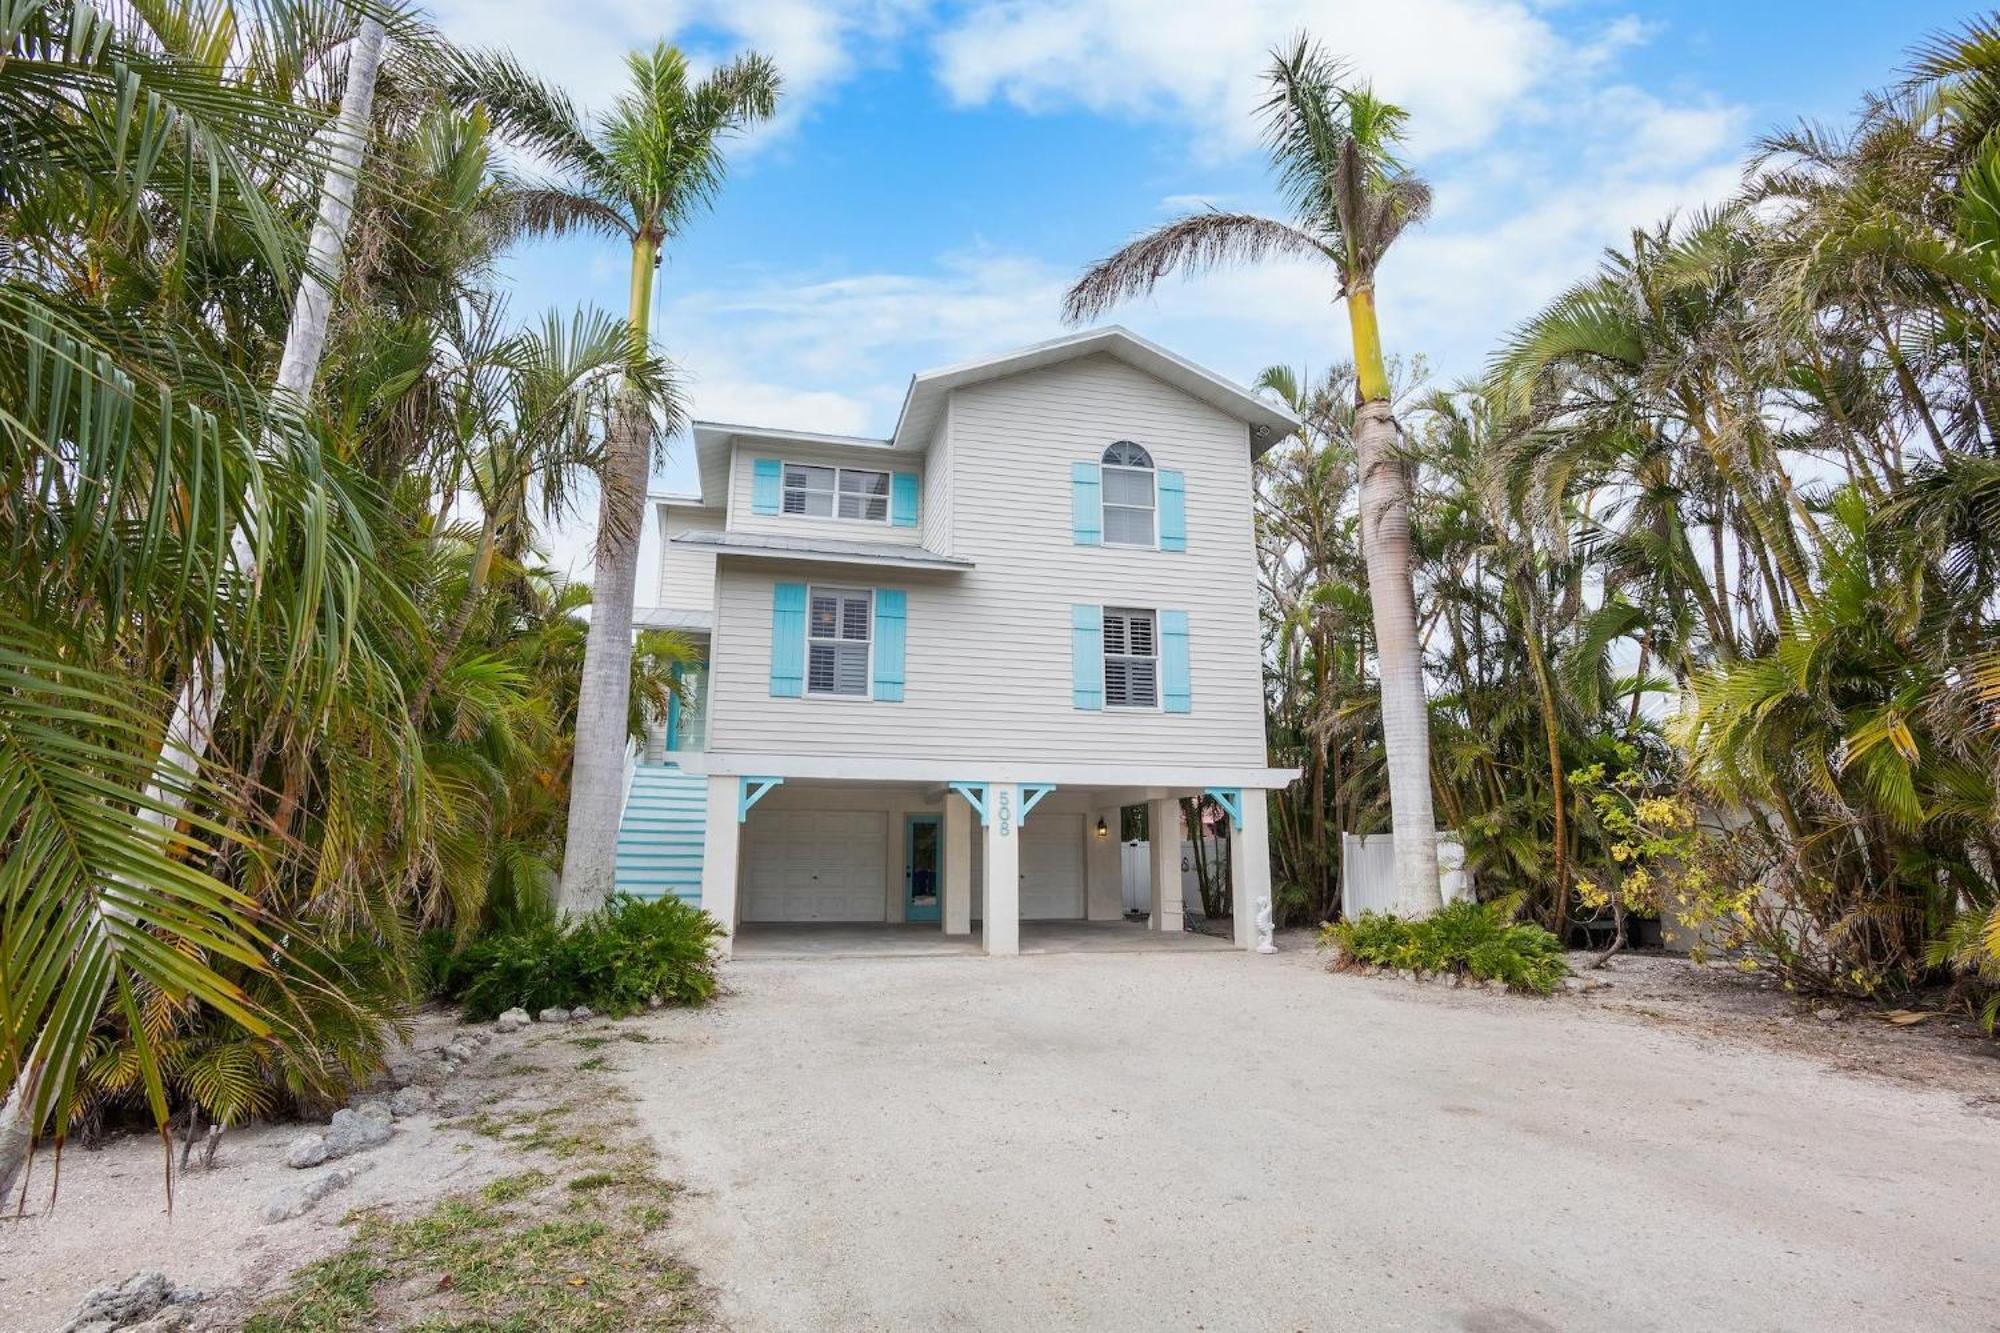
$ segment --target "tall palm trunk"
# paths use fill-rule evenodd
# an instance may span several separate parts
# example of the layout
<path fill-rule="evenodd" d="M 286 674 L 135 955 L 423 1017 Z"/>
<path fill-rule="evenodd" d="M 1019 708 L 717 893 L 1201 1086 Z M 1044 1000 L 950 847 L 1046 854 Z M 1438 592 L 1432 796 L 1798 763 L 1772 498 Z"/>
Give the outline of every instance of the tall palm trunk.
<path fill-rule="evenodd" d="M 633 611 L 645 494 L 650 474 L 652 433 L 651 408 L 643 392 L 629 381 L 620 397 L 609 434 L 606 465 L 602 476 L 590 617 L 580 689 L 559 908 L 566 917 L 587 914 L 608 899 L 614 887 L 617 832 L 622 817 L 624 760 L 628 738 Z M 633 240 L 628 322 L 640 348 L 646 346 L 657 243 L 643 233 Z"/>
<path fill-rule="evenodd" d="M 1412 547 L 1407 479 L 1396 449 L 1398 440 L 1370 282 L 1353 283 L 1348 298 L 1359 394 L 1355 431 L 1359 462 L 1362 535 L 1379 663 L 1381 717 L 1390 794 L 1396 877 L 1396 912 L 1404 916 L 1425 916 L 1442 905 L 1437 863 L 1428 738 L 1428 721 L 1412 576 Z"/>
<path fill-rule="evenodd" d="M 386 35 L 380 20 L 365 13 L 349 53 L 348 77 L 328 146 L 328 165 L 276 379 L 276 396 L 288 406 L 301 408 L 310 397 L 326 342 L 333 293 L 344 259 L 344 246 L 370 127 L 375 84 Z M 182 686 L 168 726 L 157 771 L 195 774 L 209 749 L 225 683 L 225 662 L 218 646 L 210 645 L 206 657 L 194 664 Z M 0 1200 L 8 1197 L 25 1162 L 33 1139 L 32 1104 L 38 1095 L 43 1068 L 31 1058 L 0 1109 Z M 182 786 L 157 778 L 147 789 L 148 804 L 138 817 L 161 828 L 171 824 L 182 803 Z M 231 536 L 231 559 L 247 579 L 256 579 L 255 549 L 249 534 L 239 526 Z"/>

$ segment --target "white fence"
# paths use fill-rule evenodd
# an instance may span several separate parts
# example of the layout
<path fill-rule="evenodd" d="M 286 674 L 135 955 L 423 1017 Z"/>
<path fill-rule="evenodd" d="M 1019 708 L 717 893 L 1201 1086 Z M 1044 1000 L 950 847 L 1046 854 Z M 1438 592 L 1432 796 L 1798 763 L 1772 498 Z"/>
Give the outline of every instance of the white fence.
<path fill-rule="evenodd" d="M 1363 837 L 1342 833 L 1341 901 L 1343 918 L 1352 919 L 1368 911 L 1386 913 L 1394 910 L 1396 891 L 1392 835 L 1384 832 Z M 1437 854 L 1444 902 L 1474 896 L 1471 880 L 1464 867 L 1464 847 L 1458 839 L 1444 832 L 1437 835 Z"/>
<path fill-rule="evenodd" d="M 1151 847 L 1149 841 L 1133 840 L 1121 844 L 1122 893 L 1124 909 L 1128 912 L 1145 914 L 1151 910 Z M 1181 877 L 1184 913 L 1199 916 L 1203 909 L 1192 844 L 1183 840 L 1181 847 Z M 1226 875 L 1227 843 L 1210 835 L 1205 840 L 1205 850 L 1214 874 Z"/>

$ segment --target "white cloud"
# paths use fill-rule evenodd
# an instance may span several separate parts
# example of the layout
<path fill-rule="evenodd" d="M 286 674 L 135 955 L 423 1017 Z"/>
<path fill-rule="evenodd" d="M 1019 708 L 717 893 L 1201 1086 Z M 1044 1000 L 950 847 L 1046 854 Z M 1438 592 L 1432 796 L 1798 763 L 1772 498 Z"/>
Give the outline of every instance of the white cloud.
<path fill-rule="evenodd" d="M 434 0 L 432 7 L 438 25 L 451 39 L 472 45 L 507 49 L 533 71 L 564 88 L 586 109 L 603 109 L 625 85 L 625 54 L 665 39 L 680 44 L 698 66 L 711 66 L 748 49 L 771 55 L 786 82 L 777 125 L 755 137 L 761 140 L 796 123 L 814 103 L 890 45 L 921 12 L 922 0 L 762 0 L 739 4 L 728 0 L 572 0 L 571 4 L 502 3 L 497 0 Z"/>
<path fill-rule="evenodd" d="M 1253 147 L 1259 130 L 1253 117 L 1270 51 L 1303 30 L 1322 36 L 1385 96 L 1410 108 L 1418 124 L 1417 147 L 1431 151 L 1477 146 L 1495 131 L 1499 115 L 1543 81 L 1564 72 L 1581 52 L 1565 43 L 1533 8 L 1510 0 L 1212 0 L 1012 0 L 976 9 L 936 38 L 939 78 L 962 105 L 1001 100 L 1031 112 L 1077 107 L 1096 112 L 1183 123 L 1203 150 L 1219 157 Z"/>

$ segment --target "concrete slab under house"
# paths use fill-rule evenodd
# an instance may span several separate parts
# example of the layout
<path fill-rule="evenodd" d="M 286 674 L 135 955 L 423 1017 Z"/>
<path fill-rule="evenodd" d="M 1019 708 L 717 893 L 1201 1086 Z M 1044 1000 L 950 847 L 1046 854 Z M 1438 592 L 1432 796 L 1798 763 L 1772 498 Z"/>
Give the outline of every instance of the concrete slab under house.
<path fill-rule="evenodd" d="M 633 756 L 619 843 L 619 891 L 699 901 L 752 956 L 789 951 L 971 949 L 1000 957 L 1038 948 L 1134 948 L 1183 939 L 1183 798 L 1212 797 L 1234 897 L 1233 944 L 1254 948 L 1256 911 L 1270 896 L 1267 795 L 1298 776 L 1266 762 L 1251 470 L 1255 457 L 1299 428 L 1291 412 L 1122 329 L 1105 328 L 913 377 L 893 435 L 874 440 L 700 421 L 693 429 L 700 493 L 652 497 L 661 546 L 662 605 L 637 611 L 640 626 L 674 629 L 698 647 L 701 663 L 684 676 L 684 702 Z M 1135 915 L 1121 825 L 1136 805 L 1154 834 Z"/>

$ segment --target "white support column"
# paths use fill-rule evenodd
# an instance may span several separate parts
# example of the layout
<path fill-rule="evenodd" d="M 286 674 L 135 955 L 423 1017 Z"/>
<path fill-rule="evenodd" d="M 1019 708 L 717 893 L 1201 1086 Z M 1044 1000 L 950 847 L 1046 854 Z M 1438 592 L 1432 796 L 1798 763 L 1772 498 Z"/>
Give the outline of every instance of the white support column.
<path fill-rule="evenodd" d="M 972 811 L 968 802 L 956 792 L 949 792 L 944 796 L 942 928 L 946 935 L 970 935 L 972 841 L 971 832 Z"/>
<path fill-rule="evenodd" d="M 708 778 L 701 888 L 701 907 L 730 931 L 716 946 L 721 957 L 731 957 L 738 918 L 738 880 L 740 835 L 739 810 L 741 779 L 734 775 L 712 775 Z"/>
<path fill-rule="evenodd" d="M 984 952 L 991 956 L 1013 956 L 1019 954 L 1019 836 L 1020 786 L 1013 783 L 990 783 L 986 791 L 987 813 L 984 834 L 982 941 Z"/>
<path fill-rule="evenodd" d="M 1262 789 L 1245 788 L 1240 792 L 1241 828 L 1232 827 L 1230 833 L 1230 864 L 1233 904 L 1234 941 L 1239 948 L 1254 949 L 1259 941 L 1256 923 L 1260 902 L 1272 896 L 1267 806 L 1269 793 Z"/>
<path fill-rule="evenodd" d="M 1151 872 L 1149 929 L 1156 931 L 1178 933 L 1182 930 L 1184 913 L 1181 868 L 1182 841 L 1179 800 L 1171 798 L 1149 800 L 1148 830 L 1150 846 Z"/>

